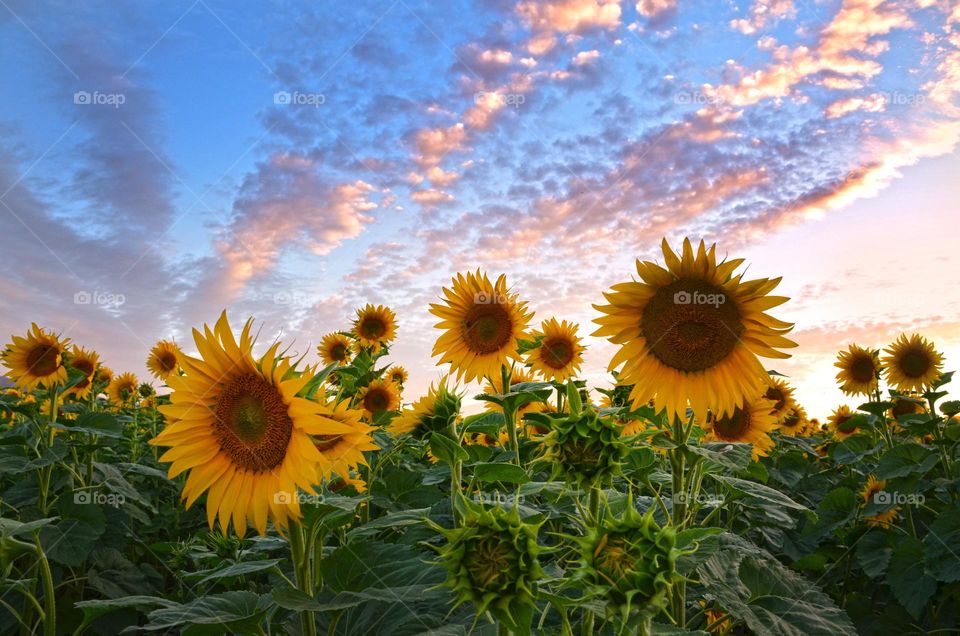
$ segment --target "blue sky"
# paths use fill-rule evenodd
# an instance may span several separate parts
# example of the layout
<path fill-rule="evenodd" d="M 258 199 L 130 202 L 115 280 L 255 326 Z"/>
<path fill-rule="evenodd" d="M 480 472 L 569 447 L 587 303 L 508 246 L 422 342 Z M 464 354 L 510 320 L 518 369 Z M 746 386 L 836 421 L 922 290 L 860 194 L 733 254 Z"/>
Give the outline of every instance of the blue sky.
<path fill-rule="evenodd" d="M 144 374 L 145 351 L 160 337 L 175 337 L 189 350 L 189 330 L 228 308 L 236 323 L 249 314 L 305 351 L 326 332 L 346 327 L 356 306 L 369 302 L 390 304 L 401 318 L 401 340 L 393 355 L 414 372 L 413 394 L 437 377 L 428 352 L 434 336 L 426 308 L 454 272 L 479 267 L 505 273 L 538 314 L 576 320 L 586 335 L 603 288 L 633 275 L 632 259 L 655 257 L 660 239 L 703 238 L 753 262 L 751 275 L 784 276 L 785 318 L 797 321 L 798 355 L 785 366 L 813 411 L 821 415 L 842 398 L 831 386 L 832 353 L 850 341 L 882 346 L 906 328 L 927 332 L 955 363 L 960 352 L 960 300 L 949 275 L 960 265 L 950 242 L 960 228 L 955 206 L 960 134 L 960 10 L 955 2 L 880 0 L 702 2 L 585 0 L 450 2 L 253 3 L 223 2 L 68 3 L 3 0 L 0 4 L 0 132 L 0 261 L 7 275 L 0 285 L 0 329 L 21 333 L 33 319 L 100 350 L 110 365 Z M 590 338 L 587 377 L 600 384 L 611 349 Z M 74 304 L 74 294 L 97 291 L 107 304 Z"/>

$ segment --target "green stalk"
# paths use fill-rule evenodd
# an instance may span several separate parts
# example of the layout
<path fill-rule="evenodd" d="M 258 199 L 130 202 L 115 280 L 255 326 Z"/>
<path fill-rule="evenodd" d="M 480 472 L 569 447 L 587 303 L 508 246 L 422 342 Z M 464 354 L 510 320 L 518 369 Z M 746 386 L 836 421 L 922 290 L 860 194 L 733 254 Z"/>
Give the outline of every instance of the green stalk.
<path fill-rule="evenodd" d="M 459 526 L 461 521 L 459 517 L 457 505 L 462 494 L 462 461 L 455 454 L 451 466 L 451 485 L 450 492 L 452 512 L 455 526 Z M 449 427 L 449 431 L 452 438 L 459 446 L 460 443 L 460 434 L 457 429 L 455 417 L 450 423 Z"/>
<path fill-rule="evenodd" d="M 671 453 L 673 511 L 672 522 L 677 532 L 682 531 L 686 526 L 687 503 L 687 497 L 685 477 L 685 458 L 682 448 L 686 440 L 685 426 L 681 418 L 674 416 L 674 438 L 678 445 Z M 673 613 L 678 627 L 685 628 L 686 624 L 685 589 L 685 581 L 681 580 L 672 587 L 672 597 Z"/>
<path fill-rule="evenodd" d="M 40 574 L 44 589 L 44 614 L 43 618 L 44 636 L 55 636 L 56 632 L 56 602 L 52 575 L 48 561 L 42 547 L 39 537 L 39 532 L 34 532 L 34 540 Z"/>
<path fill-rule="evenodd" d="M 588 515 L 584 522 L 595 527 L 599 525 L 600 521 L 599 517 L 600 505 L 600 488 L 594 485 L 590 490 L 588 498 Z M 594 632 L 595 622 L 595 614 L 593 610 L 585 610 L 583 614 L 583 618 L 581 626 L 581 636 L 592 636 Z"/>
<path fill-rule="evenodd" d="M 520 457 L 519 442 L 516 424 L 516 408 L 503 406 L 505 424 L 507 427 L 512 449 L 514 453 L 516 466 L 522 466 Z M 502 389 L 505 394 L 510 391 L 512 376 L 511 370 L 505 365 L 501 365 L 501 371 Z"/>
<path fill-rule="evenodd" d="M 306 548 L 304 529 L 298 522 L 290 526 L 289 537 L 289 542 L 294 569 L 295 581 L 299 590 L 311 598 L 313 597 L 313 592 L 311 580 L 311 556 Z M 307 636 L 316 636 L 316 624 L 311 610 L 303 610 L 300 614 L 303 634 Z"/>

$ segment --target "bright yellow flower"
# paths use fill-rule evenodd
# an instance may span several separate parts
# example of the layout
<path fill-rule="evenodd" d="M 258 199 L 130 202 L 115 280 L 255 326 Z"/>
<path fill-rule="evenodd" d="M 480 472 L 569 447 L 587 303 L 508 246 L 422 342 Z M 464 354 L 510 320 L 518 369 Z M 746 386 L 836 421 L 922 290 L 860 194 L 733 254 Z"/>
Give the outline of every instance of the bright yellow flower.
<path fill-rule="evenodd" d="M 335 364 L 344 365 L 349 363 L 351 355 L 351 349 L 352 341 L 347 335 L 337 332 L 333 332 L 325 335 L 322 339 L 318 349 L 318 353 L 325 365 Z"/>
<path fill-rule="evenodd" d="M 584 348 L 577 334 L 577 325 L 566 321 L 558 322 L 554 317 L 542 322 L 541 331 L 531 333 L 531 339 L 542 338 L 540 345 L 526 354 L 526 363 L 530 366 L 545 379 L 564 382 L 569 378 L 579 373 Z"/>
<path fill-rule="evenodd" d="M 85 378 L 72 387 L 71 391 L 77 398 L 82 400 L 87 397 L 92 389 L 94 377 L 99 360 L 99 355 L 94 351 L 89 351 L 81 347 L 74 345 L 68 357 L 68 365 L 72 368 L 84 373 Z"/>
<path fill-rule="evenodd" d="M 358 394 L 358 406 L 362 408 L 364 416 L 371 422 L 381 413 L 396 410 L 399 406 L 399 393 L 396 385 L 391 382 L 380 380 L 373 380 Z"/>
<path fill-rule="evenodd" d="M 899 338 L 889 347 L 883 350 L 888 354 L 882 361 L 887 382 L 899 391 L 923 390 L 937 380 L 942 373 L 943 355 L 935 350 L 933 344 L 917 333 L 908 337 L 902 333 Z"/>
<path fill-rule="evenodd" d="M 387 370 L 386 376 L 388 380 L 400 386 L 401 386 L 408 380 L 408 374 L 404 367 L 398 365 L 394 365 Z"/>
<path fill-rule="evenodd" d="M 129 372 L 125 372 L 112 379 L 106 390 L 110 401 L 117 405 L 125 405 L 133 402 L 138 394 L 137 391 L 139 384 L 138 380 L 134 374 Z"/>
<path fill-rule="evenodd" d="M 361 346 L 372 348 L 374 353 L 379 352 L 382 345 L 387 344 L 393 340 L 396 334 L 396 317 L 393 311 L 386 306 L 369 304 L 357 311 L 357 318 L 354 322 L 354 331 Z"/>
<path fill-rule="evenodd" d="M 832 431 L 835 438 L 839 440 L 843 440 L 859 432 L 859 427 L 852 423 L 852 419 L 857 415 L 846 405 L 840 405 L 831 415 L 828 419 L 828 428 Z"/>
<path fill-rule="evenodd" d="M 787 415 L 795 405 L 794 395 L 794 389 L 788 385 L 785 381 L 775 376 L 770 376 L 768 385 L 763 395 L 772 404 L 771 414 L 777 422 Z"/>
<path fill-rule="evenodd" d="M 151 349 L 146 363 L 149 370 L 154 376 L 165 382 L 171 375 L 178 374 L 180 369 L 179 362 L 179 358 L 183 356 L 182 352 L 174 342 L 165 340 L 161 340 Z"/>
<path fill-rule="evenodd" d="M 337 403 L 331 402 L 325 405 L 324 415 L 349 427 L 350 432 L 344 433 L 313 436 L 314 444 L 321 454 L 319 479 L 334 473 L 344 479 L 349 479 L 351 469 L 367 464 L 362 452 L 377 450 L 378 446 L 372 440 L 373 427 L 363 422 L 363 412 L 349 407 L 348 400 Z"/>
<path fill-rule="evenodd" d="M 610 370 L 623 366 L 619 379 L 622 384 L 634 385 L 630 396 L 636 408 L 653 398 L 656 410 L 666 409 L 669 416 L 685 417 L 688 402 L 700 422 L 706 419 L 708 410 L 723 414 L 731 413 L 766 389 L 768 375 L 756 356 L 786 359 L 789 355 L 779 350 L 797 345 L 783 336 L 792 329 L 792 325 L 768 316 L 765 312 L 787 301 L 786 297 L 768 295 L 780 282 L 780 278 L 745 281 L 734 273 L 744 259 L 716 262 L 716 245 L 707 249 L 702 241 L 695 252 L 689 240 L 684 240 L 682 254 L 675 254 L 664 239 L 662 246 L 666 269 L 652 262 L 637 261 L 636 266 L 642 282 L 633 281 L 617 284 L 605 296 L 609 304 L 595 306 L 605 315 L 595 320 L 600 326 L 593 335 L 606 337 L 620 348 L 611 361 Z"/>
<path fill-rule="evenodd" d="M 70 339 L 62 339 L 57 335 L 41 328 L 34 322 L 31 329 L 24 337 L 12 336 L 12 341 L 2 353 L 2 362 L 9 370 L 6 375 L 20 388 L 28 392 L 38 387 L 49 388 L 54 384 L 64 384 L 67 379 L 67 370 L 64 364 L 64 355 Z"/>
<path fill-rule="evenodd" d="M 766 456 L 775 444 L 769 433 L 778 428 L 775 417 L 771 412 L 771 402 L 765 398 L 759 398 L 748 402 L 734 410 L 732 414 L 725 414 L 717 417 L 711 412 L 706 421 L 707 434 L 702 438 L 706 441 L 719 441 L 749 443 L 753 446 L 752 455 L 755 460 L 762 456 Z"/>
<path fill-rule="evenodd" d="M 840 369 L 836 376 L 843 392 L 849 395 L 864 395 L 871 396 L 876 392 L 878 385 L 878 375 L 880 371 L 879 355 L 878 351 L 861 347 L 855 344 L 851 344 L 846 351 L 839 351 L 837 361 L 834 366 Z"/>

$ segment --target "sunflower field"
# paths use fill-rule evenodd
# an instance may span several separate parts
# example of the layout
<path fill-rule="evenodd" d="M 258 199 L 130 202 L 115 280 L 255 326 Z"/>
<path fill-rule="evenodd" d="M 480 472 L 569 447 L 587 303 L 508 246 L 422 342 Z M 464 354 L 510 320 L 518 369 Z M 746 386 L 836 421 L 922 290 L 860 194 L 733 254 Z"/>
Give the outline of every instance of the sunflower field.
<path fill-rule="evenodd" d="M 614 343 L 610 388 L 588 386 L 579 376 L 583 351 L 579 325 L 552 317 L 537 323 L 521 292 L 479 271 L 457 274 L 428 310 L 437 319 L 433 354 L 445 375 L 423 395 L 407 395 L 408 372 L 390 358 L 398 320 L 387 306 L 366 305 L 340 331 L 323 336 L 314 356 L 292 356 L 280 341 L 256 348 L 254 319 L 231 325 L 226 314 L 194 330 L 190 347 L 163 340 L 150 351 L 147 366 L 161 387 L 107 367 L 97 353 L 35 324 L 3 345 L 2 361 L 8 384 L 0 399 L 0 634 L 315 634 L 371 636 L 709 634 L 843 635 L 960 633 L 960 403 L 947 395 L 951 378 L 935 345 L 919 334 L 905 334 L 882 350 L 838 342 L 837 382 L 858 408 L 839 407 L 824 423 L 809 417 L 785 378 L 771 369 L 796 346 L 788 337 L 793 326 L 772 315 L 789 298 L 773 295 L 780 279 L 744 279 L 741 259 L 717 260 L 716 247 L 686 241 L 677 252 L 663 241 L 661 262 L 637 261 L 636 276 L 612 287 L 597 304 L 593 334 Z"/>

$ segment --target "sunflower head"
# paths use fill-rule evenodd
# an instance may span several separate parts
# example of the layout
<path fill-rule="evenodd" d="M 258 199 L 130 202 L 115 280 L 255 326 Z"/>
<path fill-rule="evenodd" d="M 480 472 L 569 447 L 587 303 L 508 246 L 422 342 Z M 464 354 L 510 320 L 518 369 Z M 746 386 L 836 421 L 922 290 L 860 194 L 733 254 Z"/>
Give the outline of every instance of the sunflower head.
<path fill-rule="evenodd" d="M 654 508 L 641 515 L 629 500 L 627 508 L 619 518 L 607 513 L 599 525 L 588 528 L 585 535 L 576 539 L 578 545 L 579 565 L 575 576 L 585 582 L 593 593 L 605 599 L 611 609 L 626 618 L 633 611 L 654 614 L 665 607 L 673 583 L 680 578 L 676 569 L 676 561 L 683 553 L 676 548 L 676 536 L 673 527 L 661 528 L 653 518 Z"/>
<path fill-rule="evenodd" d="M 369 304 L 357 311 L 357 317 L 354 323 L 354 332 L 361 347 L 370 347 L 374 353 L 379 352 L 382 346 L 390 343 L 396 336 L 396 317 L 393 311 L 386 306 Z"/>
<path fill-rule="evenodd" d="M 97 385 L 107 386 L 112 380 L 114 376 L 112 369 L 101 364 L 94 375 L 94 383 Z"/>
<path fill-rule="evenodd" d="M 317 351 L 325 365 L 335 364 L 344 365 L 350 362 L 353 342 L 350 337 L 345 334 L 338 332 L 333 332 L 325 335 L 322 339 Z"/>
<path fill-rule="evenodd" d="M 841 405 L 828 417 L 828 427 L 832 432 L 835 438 L 839 440 L 843 440 L 856 434 L 860 431 L 856 414 L 847 405 Z"/>
<path fill-rule="evenodd" d="M 787 301 L 786 297 L 768 295 L 780 282 L 780 278 L 745 281 L 733 272 L 743 263 L 742 259 L 716 262 L 716 245 L 707 249 L 702 240 L 695 252 L 689 240 L 684 240 L 682 254 L 676 254 L 664 239 L 662 246 L 666 269 L 652 262 L 636 261 L 637 272 L 641 280 L 617 284 L 605 294 L 608 304 L 595 306 L 605 315 L 595 320 L 600 326 L 593 335 L 606 337 L 620 348 L 611 360 L 610 369 L 623 367 L 620 376 L 621 383 L 634 385 L 630 397 L 637 408 L 653 398 L 656 410 L 666 409 L 668 416 L 685 417 L 688 403 L 700 421 L 704 421 L 708 410 L 725 414 L 761 393 L 767 384 L 767 375 L 757 357 L 785 358 L 790 356 L 780 350 L 797 345 L 783 336 L 793 328 L 791 324 L 774 319 L 764 312 Z"/>
<path fill-rule="evenodd" d="M 394 365 L 389 368 L 386 373 L 387 379 L 398 386 L 402 387 L 408 378 L 408 374 L 404 367 L 398 365 Z"/>
<path fill-rule="evenodd" d="M 441 356 L 439 364 L 450 363 L 457 377 L 469 382 L 477 378 L 490 378 L 498 376 L 502 365 L 508 364 L 510 360 L 519 360 L 518 340 L 527 338 L 527 328 L 533 312 L 527 312 L 527 303 L 518 300 L 516 295 L 509 292 L 505 276 L 501 275 L 494 283 L 479 270 L 475 273 L 457 274 L 451 288 L 444 288 L 443 302 L 431 304 L 430 312 L 442 320 L 435 326 L 443 331 L 433 349 L 433 356 Z"/>
<path fill-rule="evenodd" d="M 363 454 L 366 451 L 374 451 L 379 448 L 373 441 L 372 434 L 375 428 L 363 422 L 364 414 L 361 410 L 349 407 L 349 401 L 345 400 L 340 402 L 328 402 L 322 412 L 325 416 L 349 428 L 349 432 L 316 435 L 310 436 L 320 454 L 318 480 L 335 473 L 340 479 L 350 480 L 351 469 L 368 464 Z"/>
<path fill-rule="evenodd" d="M 160 380 L 165 382 L 170 375 L 179 373 L 180 368 L 179 359 L 183 354 L 179 348 L 173 341 L 161 340 L 150 350 L 146 364 L 150 373 Z"/>
<path fill-rule="evenodd" d="M 887 382 L 899 391 L 921 391 L 930 386 L 941 376 L 943 364 L 943 355 L 934 348 L 933 344 L 918 334 L 907 335 L 902 333 L 896 341 L 884 350 L 888 355 L 883 358 L 883 368 Z"/>
<path fill-rule="evenodd" d="M 42 329 L 34 322 L 25 337 L 12 336 L 12 341 L 1 354 L 3 363 L 9 370 L 6 375 L 20 388 L 26 391 L 39 387 L 48 388 L 55 384 L 62 384 L 66 382 L 68 373 L 64 361 L 64 354 L 69 344 L 69 339 L 62 339 L 52 332 Z"/>
<path fill-rule="evenodd" d="M 372 423 L 380 415 L 385 412 L 395 411 L 400 405 L 398 386 L 391 382 L 382 380 L 374 380 L 361 390 L 357 397 L 357 404 L 362 410 L 365 417 Z"/>
<path fill-rule="evenodd" d="M 85 377 L 72 387 L 71 392 L 79 399 L 84 399 L 89 395 L 93 387 L 95 374 L 99 360 L 99 355 L 94 351 L 90 351 L 81 347 L 74 345 L 67 357 L 67 363 L 69 367 L 83 373 Z"/>
<path fill-rule="evenodd" d="M 872 474 L 868 476 L 865 486 L 861 492 L 861 497 L 864 504 L 868 504 L 872 502 L 876 494 L 882 492 L 888 483 L 884 480 L 879 480 Z"/>
<path fill-rule="evenodd" d="M 537 540 L 540 524 L 525 523 L 520 517 L 517 508 L 506 510 L 499 507 L 490 508 L 464 501 L 466 509 L 461 526 L 450 530 L 431 524 L 434 529 L 443 534 L 447 541 L 446 545 L 436 549 L 440 558 L 439 562 L 447 572 L 446 586 L 452 589 L 457 598 L 456 605 L 471 602 L 479 616 L 488 610 L 513 630 L 519 631 L 520 611 L 532 607 L 537 591 L 537 582 L 545 576 L 538 560 L 540 549 Z"/>
<path fill-rule="evenodd" d="M 149 443 L 169 448 L 159 460 L 171 463 L 169 478 L 189 470 L 182 494 L 188 508 L 206 491 L 207 517 L 211 530 L 219 517 L 221 531 L 226 534 L 232 522 L 235 533 L 244 535 L 249 522 L 264 536 L 269 520 L 281 531 L 300 516 L 299 489 L 311 493 L 320 476 L 330 477 L 322 470 L 322 457 L 315 441 L 322 436 L 351 435 L 354 429 L 327 416 L 325 407 L 297 395 L 312 380 L 314 368 L 298 371 L 288 358 L 277 356 L 281 344 L 277 341 L 259 360 L 253 357 L 252 319 L 245 324 L 238 341 L 234 338 L 225 311 L 212 329 L 208 326 L 193 333 L 201 359 L 185 356 L 180 360 L 184 375 L 171 375 L 167 382 L 172 390 L 169 404 L 158 407 L 168 423 L 162 432 Z"/>
<path fill-rule="evenodd" d="M 537 341 L 538 345 L 526 353 L 526 363 L 544 379 L 562 382 L 579 373 L 584 348 L 577 334 L 577 325 L 566 321 L 558 322 L 555 317 L 542 322 L 541 331 L 532 333 L 531 337 Z"/>
<path fill-rule="evenodd" d="M 785 416 L 779 422 L 781 432 L 786 435 L 797 437 L 805 435 L 807 432 L 809 424 L 807 414 L 804 408 L 795 404 Z"/>
<path fill-rule="evenodd" d="M 836 377 L 842 391 L 849 395 L 873 395 L 877 389 L 880 370 L 879 351 L 861 347 L 855 344 L 850 344 L 847 350 L 839 352 L 835 365 L 839 370 Z"/>
<path fill-rule="evenodd" d="M 771 406 L 771 413 L 775 421 L 779 421 L 788 414 L 795 405 L 794 395 L 794 389 L 782 379 L 776 376 L 769 376 L 769 383 L 762 396 L 769 401 Z"/>
<path fill-rule="evenodd" d="M 583 410 L 552 419 L 552 432 L 544 437 L 542 460 L 553 464 L 555 472 L 562 475 L 567 481 L 584 489 L 609 483 L 612 478 L 620 473 L 621 462 L 626 452 L 626 446 L 620 436 L 620 428 L 608 417 L 600 417 L 597 411 L 590 407 Z"/>
<path fill-rule="evenodd" d="M 409 433 L 417 437 L 427 436 L 432 432 L 447 431 L 452 423 L 458 418 L 461 406 L 462 395 L 453 387 L 448 386 L 449 378 L 445 377 L 436 385 L 431 385 L 428 393 L 391 421 L 387 431 L 395 435 Z"/>
<path fill-rule="evenodd" d="M 889 410 L 889 414 L 892 419 L 896 419 L 902 416 L 925 413 L 925 408 L 923 398 L 913 392 L 903 395 L 894 395 L 892 398 L 892 406 Z"/>
<path fill-rule="evenodd" d="M 135 401 L 138 394 L 139 383 L 137 378 L 133 373 L 125 372 L 113 378 L 107 388 L 107 394 L 111 402 L 118 406 L 123 406 L 128 405 Z"/>
<path fill-rule="evenodd" d="M 706 421 L 707 434 L 702 438 L 706 441 L 718 441 L 748 443 L 752 445 L 752 452 L 754 460 L 762 456 L 767 456 L 775 444 L 769 433 L 780 428 L 773 414 L 773 402 L 763 396 L 747 402 L 727 413 L 718 416 L 711 412 Z"/>

